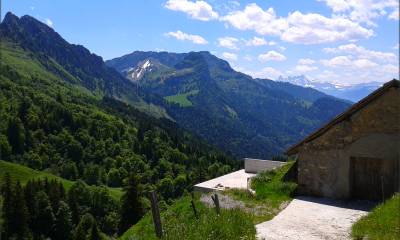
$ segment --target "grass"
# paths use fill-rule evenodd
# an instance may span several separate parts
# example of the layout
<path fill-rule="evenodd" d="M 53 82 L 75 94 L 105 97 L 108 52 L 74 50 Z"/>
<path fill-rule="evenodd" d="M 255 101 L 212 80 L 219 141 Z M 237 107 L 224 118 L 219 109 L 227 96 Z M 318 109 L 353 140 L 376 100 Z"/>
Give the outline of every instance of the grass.
<path fill-rule="evenodd" d="M 292 195 L 297 186 L 297 184 L 293 182 L 285 182 L 282 180 L 285 175 L 293 165 L 296 162 L 289 162 L 280 168 L 271 171 L 267 171 L 260 173 L 252 179 L 251 186 L 255 193 L 255 195 L 250 194 L 248 191 L 236 189 L 229 190 L 227 193 L 237 200 L 239 200 L 245 203 L 246 207 L 253 209 L 257 206 L 257 211 L 254 212 L 253 219 L 255 224 L 272 219 L 277 214 L 281 211 L 282 207 L 292 199 Z"/>
<path fill-rule="evenodd" d="M 375 208 L 367 215 L 363 217 L 357 222 L 353 225 L 352 230 L 352 235 L 353 239 L 386 240 L 391 240 L 400 239 L 400 193 L 396 193 L 389 201 L 388 199 L 385 203 L 379 205 Z"/>
<path fill-rule="evenodd" d="M 255 238 L 256 231 L 251 216 L 247 213 L 239 209 L 226 210 L 222 209 L 219 217 L 213 209 L 205 206 L 196 198 L 195 203 L 199 215 L 199 219 L 196 218 L 191 207 L 191 198 L 186 196 L 177 201 L 166 210 L 161 212 L 161 218 L 163 230 L 163 240 L 170 240 L 182 239 L 189 240 L 204 240 L 208 239 L 213 240 L 217 239 L 242 240 L 251 240 Z M 123 235 L 119 240 L 126 240 L 157 239 L 155 235 L 151 216 L 150 213 L 140 221 Z"/>
<path fill-rule="evenodd" d="M 164 98 L 167 102 L 172 103 L 178 104 L 182 107 L 188 107 L 193 106 L 193 104 L 188 98 L 189 96 L 193 96 L 198 94 L 200 92 L 197 90 L 193 90 L 191 91 L 186 93 L 169 96 L 164 97 Z"/>
<path fill-rule="evenodd" d="M 66 190 L 69 190 L 74 183 L 74 181 L 67 180 L 49 173 L 42 171 L 38 171 L 21 165 L 0 160 L 0 185 L 2 185 L 2 182 L 6 173 L 10 174 L 12 181 L 20 181 L 24 186 L 29 180 L 38 179 L 42 179 L 46 178 L 51 179 L 55 179 L 61 182 Z M 122 190 L 119 188 L 108 188 L 110 194 L 112 198 L 118 201 L 122 195 Z M 92 188 L 91 186 L 88 187 Z"/>

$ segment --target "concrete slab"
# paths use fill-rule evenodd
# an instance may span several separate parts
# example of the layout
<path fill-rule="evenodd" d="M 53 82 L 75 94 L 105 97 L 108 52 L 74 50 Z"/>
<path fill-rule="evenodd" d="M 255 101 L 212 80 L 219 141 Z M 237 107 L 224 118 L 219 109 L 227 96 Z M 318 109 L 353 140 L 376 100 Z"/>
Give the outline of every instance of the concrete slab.
<path fill-rule="evenodd" d="M 256 175 L 257 174 L 250 173 L 246 173 L 244 169 L 241 169 L 241 170 L 215 178 L 205 182 L 200 183 L 195 185 L 194 188 L 195 191 L 206 192 L 216 191 L 221 190 L 225 190 L 234 188 L 239 189 L 247 189 L 247 179 L 252 177 Z"/>
<path fill-rule="evenodd" d="M 334 240 L 351 239 L 350 234 L 352 224 L 361 217 L 367 214 L 369 209 L 373 207 L 374 203 L 363 201 L 340 201 L 322 198 L 304 197 L 297 197 L 282 211 L 276 216 L 272 220 L 256 225 L 257 235 L 257 239 L 262 240 L 296 240 L 300 239 L 317 240 L 333 239 Z"/>

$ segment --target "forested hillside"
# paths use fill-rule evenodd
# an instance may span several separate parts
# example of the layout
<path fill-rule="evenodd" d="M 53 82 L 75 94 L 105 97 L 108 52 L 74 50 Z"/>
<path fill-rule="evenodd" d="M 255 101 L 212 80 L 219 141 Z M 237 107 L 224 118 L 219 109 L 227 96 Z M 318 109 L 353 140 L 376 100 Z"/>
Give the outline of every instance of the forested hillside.
<path fill-rule="evenodd" d="M 280 154 L 287 148 L 304 137 L 330 119 L 350 106 L 348 102 L 329 96 L 313 89 L 297 86 L 287 83 L 277 82 L 266 79 L 254 79 L 249 76 L 234 70 L 230 67 L 229 63 L 207 52 L 193 52 L 180 54 L 163 52 L 136 52 L 108 61 L 107 64 L 124 74 L 131 82 L 137 85 L 139 94 L 149 93 L 163 97 L 165 101 L 156 103 L 163 106 L 167 112 L 177 123 L 202 137 L 213 144 L 240 157 L 270 158 Z M 143 95 L 146 100 L 150 102 L 155 101 Z"/>
<path fill-rule="evenodd" d="M 124 215 L 125 211 L 130 211 L 134 196 L 145 197 L 147 192 L 155 189 L 166 202 L 181 195 L 195 183 L 230 171 L 238 167 L 238 162 L 213 148 L 189 133 L 180 129 L 176 124 L 165 118 L 156 119 L 137 110 L 131 105 L 151 107 L 128 90 L 132 87 L 131 83 L 104 65 L 101 58 L 94 56 L 82 47 L 72 46 L 60 40 L 60 36 L 43 24 L 28 16 L 20 18 L 8 13 L 0 27 L 1 34 L 0 93 L 0 159 L 28 166 L 34 169 L 49 172 L 69 180 L 80 180 L 89 185 L 117 187 L 125 187 L 124 196 L 121 203 L 112 204 L 118 222 L 129 219 L 121 229 L 120 234 L 144 213 L 139 210 L 134 218 Z M 40 202 L 40 214 L 50 214 L 46 199 L 50 197 L 44 183 L 37 183 L 34 197 Z M 92 222 L 90 214 L 100 221 L 92 208 L 85 208 L 83 204 L 71 225 L 75 229 L 80 226 L 80 222 Z M 14 194 L 20 194 L 28 188 L 11 183 L 8 187 L 16 199 L 21 199 Z M 101 225 L 97 225 L 101 231 L 111 235 L 118 229 L 108 230 Z M 50 211 L 55 215 L 60 209 L 56 202 Z M 47 232 L 38 232 L 45 237 L 52 236 Z M 43 222 L 44 226 L 52 226 L 53 222 Z M 94 224 L 82 223 L 86 226 Z M 126 103 L 119 101 L 127 99 Z M 90 202 L 95 200 L 85 199 Z M 67 201 L 66 197 L 61 201 Z"/>

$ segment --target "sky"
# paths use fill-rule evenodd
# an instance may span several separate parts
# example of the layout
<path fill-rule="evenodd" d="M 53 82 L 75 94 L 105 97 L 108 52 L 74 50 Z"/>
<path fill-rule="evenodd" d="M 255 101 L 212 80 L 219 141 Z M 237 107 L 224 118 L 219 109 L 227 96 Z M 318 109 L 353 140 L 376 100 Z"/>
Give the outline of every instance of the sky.
<path fill-rule="evenodd" d="M 225 0 L 150 0 L 146 1 L 132 0 L 104 1 L 96 0 L 2 0 L 2 15 L 10 11 L 18 16 L 29 15 L 34 17 L 50 26 L 69 42 L 82 45 L 106 60 L 121 56 L 137 50 L 153 51 L 185 52 L 206 50 L 219 57 L 227 60 L 234 69 L 248 74 L 254 77 L 276 79 L 289 76 L 304 75 L 309 79 L 346 85 L 374 81 L 385 82 L 399 77 L 399 0 L 247 0 L 243 1 Z"/>

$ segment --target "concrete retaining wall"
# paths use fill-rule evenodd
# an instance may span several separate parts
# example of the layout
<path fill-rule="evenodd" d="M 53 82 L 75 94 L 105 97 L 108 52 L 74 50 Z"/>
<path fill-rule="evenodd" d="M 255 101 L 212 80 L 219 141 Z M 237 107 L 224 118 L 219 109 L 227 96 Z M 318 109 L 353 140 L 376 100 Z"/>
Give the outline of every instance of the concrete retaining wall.
<path fill-rule="evenodd" d="M 275 161 L 269 160 L 254 159 L 248 158 L 246 158 L 244 159 L 245 163 L 245 172 L 248 173 L 257 173 L 268 170 L 272 170 L 273 169 L 281 166 L 285 164 L 286 162 Z"/>

